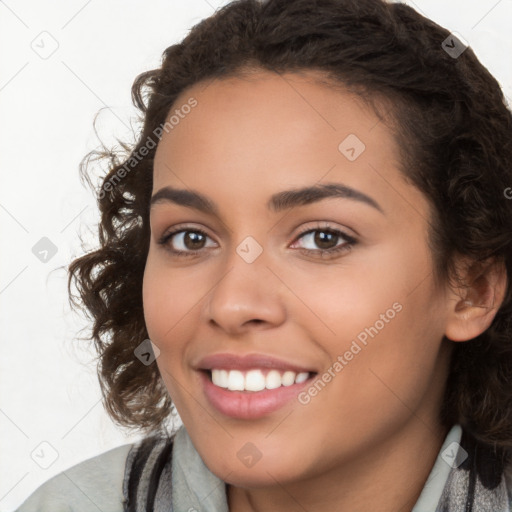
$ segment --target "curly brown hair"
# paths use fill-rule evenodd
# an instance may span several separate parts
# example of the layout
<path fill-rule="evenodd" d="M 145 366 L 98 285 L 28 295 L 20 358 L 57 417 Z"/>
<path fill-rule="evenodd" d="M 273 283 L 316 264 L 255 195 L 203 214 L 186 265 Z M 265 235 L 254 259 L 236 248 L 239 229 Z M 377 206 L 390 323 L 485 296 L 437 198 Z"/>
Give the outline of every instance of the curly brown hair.
<path fill-rule="evenodd" d="M 488 330 L 467 343 L 455 343 L 441 417 L 446 427 L 458 423 L 478 440 L 506 451 L 512 448 L 512 298 L 510 279 L 512 272 L 512 203 L 506 192 L 512 184 L 512 118 L 499 85 L 469 47 L 456 56 L 447 51 L 442 42 L 461 43 L 450 32 L 404 4 L 373 0 L 235 0 L 194 26 L 182 42 L 171 46 L 164 51 L 161 67 L 139 74 L 132 87 L 132 97 L 144 123 L 134 146 L 127 146 L 123 158 L 106 148 L 90 153 L 81 163 L 80 174 L 85 177 L 92 158 L 108 159 L 109 169 L 96 193 L 101 216 L 99 227 L 99 248 L 74 260 L 69 267 L 68 289 L 73 307 L 85 308 L 93 320 L 91 335 L 99 355 L 98 372 L 106 408 L 116 423 L 146 431 L 160 429 L 174 408 L 155 364 L 142 365 L 133 352 L 148 337 L 143 314 L 142 283 L 150 236 L 149 216 L 153 163 L 158 138 L 179 95 L 196 83 L 239 75 L 248 70 L 261 69 L 277 73 L 318 70 L 333 84 L 348 88 L 373 107 L 377 116 L 391 127 L 401 149 L 401 173 L 426 196 L 434 212 L 429 234 L 436 281 L 442 283 L 457 275 L 453 257 L 461 254 L 481 263 L 492 257 L 504 264 L 509 278 L 503 303 Z M 75 281 L 80 297 L 71 295 L 71 281 Z M 390 106 L 386 116 L 382 115 L 379 105 Z"/>

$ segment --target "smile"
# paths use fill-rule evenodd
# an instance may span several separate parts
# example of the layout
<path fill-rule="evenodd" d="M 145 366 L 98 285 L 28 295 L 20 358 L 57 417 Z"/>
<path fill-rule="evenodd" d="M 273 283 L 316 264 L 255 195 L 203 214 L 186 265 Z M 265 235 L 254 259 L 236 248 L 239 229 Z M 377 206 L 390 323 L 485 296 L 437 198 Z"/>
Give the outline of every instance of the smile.
<path fill-rule="evenodd" d="M 255 369 L 244 372 L 236 370 L 215 369 L 211 371 L 207 370 L 199 371 L 202 391 L 207 401 L 217 412 L 228 417 L 243 420 L 255 420 L 271 414 L 279 410 L 289 403 L 296 403 L 297 396 L 306 386 L 310 385 L 317 373 L 313 372 L 302 372 L 298 374 L 288 371 L 281 373 L 275 370 L 270 370 L 264 377 L 263 370 Z M 233 383 L 231 387 L 244 388 L 231 390 L 226 387 L 226 380 Z M 248 390 L 252 386 L 261 390 Z M 267 380 L 273 388 L 267 388 Z M 218 384 L 219 379 L 224 386 Z M 263 382 L 265 382 L 265 387 L 261 388 Z"/>

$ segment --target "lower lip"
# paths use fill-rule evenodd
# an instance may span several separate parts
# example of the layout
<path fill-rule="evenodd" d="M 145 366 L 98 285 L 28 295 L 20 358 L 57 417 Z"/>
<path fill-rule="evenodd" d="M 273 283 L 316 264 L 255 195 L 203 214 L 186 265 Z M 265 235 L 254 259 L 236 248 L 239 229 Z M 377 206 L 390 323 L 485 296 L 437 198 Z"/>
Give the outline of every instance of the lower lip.
<path fill-rule="evenodd" d="M 224 415 L 234 418 L 243 419 L 256 419 L 269 414 L 278 410 L 294 398 L 296 398 L 299 392 L 313 380 L 314 374 L 304 382 L 272 389 L 266 389 L 256 392 L 230 391 L 224 388 L 214 385 L 206 371 L 200 371 L 204 393 L 211 404 Z"/>

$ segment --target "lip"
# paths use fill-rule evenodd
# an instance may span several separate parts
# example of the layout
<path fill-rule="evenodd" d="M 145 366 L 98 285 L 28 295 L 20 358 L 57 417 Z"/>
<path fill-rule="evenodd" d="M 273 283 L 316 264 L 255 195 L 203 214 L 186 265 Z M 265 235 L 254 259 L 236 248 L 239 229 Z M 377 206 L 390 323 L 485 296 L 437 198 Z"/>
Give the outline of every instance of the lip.
<path fill-rule="evenodd" d="M 196 370 L 210 370 L 216 368 L 230 370 L 246 370 L 259 368 L 270 369 L 274 369 L 284 371 L 293 371 L 297 373 L 308 372 L 312 372 L 319 373 L 316 369 L 285 361 L 270 355 L 260 354 L 255 353 L 251 354 L 240 355 L 232 353 L 215 353 L 207 356 L 201 359 L 196 366 Z"/>
<path fill-rule="evenodd" d="M 217 411 L 226 416 L 233 418 L 245 420 L 252 420 L 260 418 L 270 414 L 280 409 L 295 398 L 305 386 L 309 386 L 316 376 L 316 372 L 305 381 L 301 383 L 296 383 L 289 386 L 284 386 L 274 389 L 265 389 L 257 392 L 243 391 L 231 391 L 214 385 L 207 370 L 198 370 L 202 386 L 203 391 L 208 401 Z"/>
<path fill-rule="evenodd" d="M 215 353 L 202 358 L 195 367 L 199 374 L 204 395 L 212 406 L 223 415 L 233 418 L 248 420 L 260 418 L 275 412 L 294 399 L 302 389 L 309 385 L 318 373 L 316 369 L 299 364 L 290 362 L 269 355 L 255 353 L 242 355 L 231 353 Z M 271 369 L 300 373 L 307 372 L 311 374 L 306 381 L 273 389 L 265 389 L 256 392 L 248 391 L 233 391 L 214 385 L 211 379 L 211 370 L 216 368 L 228 370 Z"/>

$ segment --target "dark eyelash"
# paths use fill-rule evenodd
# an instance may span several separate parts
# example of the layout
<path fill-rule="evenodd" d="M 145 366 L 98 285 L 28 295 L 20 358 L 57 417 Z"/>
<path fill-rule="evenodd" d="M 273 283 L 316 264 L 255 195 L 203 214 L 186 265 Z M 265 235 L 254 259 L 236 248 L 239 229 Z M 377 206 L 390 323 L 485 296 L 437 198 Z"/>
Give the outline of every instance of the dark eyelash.
<path fill-rule="evenodd" d="M 157 242 L 160 245 L 164 246 L 174 256 L 183 257 L 187 257 L 194 256 L 200 252 L 200 250 L 194 251 L 189 251 L 183 252 L 174 250 L 167 246 L 168 243 L 174 235 L 183 232 L 191 232 L 198 233 L 208 238 L 208 234 L 199 228 L 194 228 L 178 227 L 173 230 L 163 235 Z"/>
<path fill-rule="evenodd" d="M 307 228 L 299 234 L 295 239 L 298 240 L 307 234 L 314 232 L 323 232 L 332 234 L 346 241 L 345 243 L 330 249 L 319 249 L 315 250 L 303 249 L 297 249 L 306 254 L 320 255 L 320 257 L 328 256 L 332 256 L 342 252 L 347 251 L 357 244 L 358 241 L 353 237 L 338 229 L 327 226 L 317 226 L 312 228 Z"/>
<path fill-rule="evenodd" d="M 318 231 L 333 234 L 345 240 L 343 244 L 330 249 L 320 249 L 314 250 L 299 248 L 298 250 L 305 254 L 312 255 L 319 255 L 322 259 L 325 255 L 330 256 L 335 255 L 343 251 L 347 251 L 357 244 L 357 240 L 340 230 L 329 227 L 318 226 L 313 228 L 307 228 L 298 235 L 295 240 L 297 240 L 310 233 Z M 172 231 L 165 234 L 156 242 L 165 247 L 174 235 L 183 232 L 189 232 L 198 233 L 208 238 L 208 234 L 204 231 L 198 228 L 177 227 Z M 175 256 L 182 257 L 191 257 L 195 256 L 201 252 L 201 250 L 191 251 L 177 251 L 168 247 L 165 248 Z"/>

